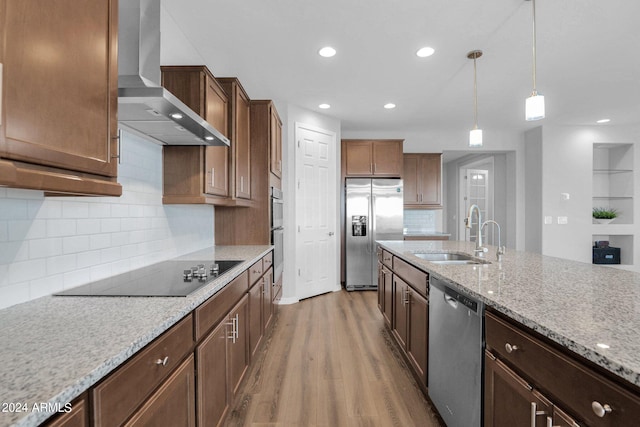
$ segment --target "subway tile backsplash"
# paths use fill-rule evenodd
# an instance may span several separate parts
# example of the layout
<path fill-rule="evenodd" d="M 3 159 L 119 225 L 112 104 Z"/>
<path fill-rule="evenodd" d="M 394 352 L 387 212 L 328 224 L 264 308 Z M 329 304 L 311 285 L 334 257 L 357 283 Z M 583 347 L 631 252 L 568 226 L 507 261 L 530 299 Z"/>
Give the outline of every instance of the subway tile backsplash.
<path fill-rule="evenodd" d="M 404 228 L 405 233 L 425 233 L 442 232 L 442 214 L 440 210 L 410 209 L 404 209 Z"/>
<path fill-rule="evenodd" d="M 125 132 L 122 144 L 122 161 L 119 166 L 118 181 L 123 185 L 123 195 L 118 197 L 45 197 L 41 191 L 0 188 L 0 309 L 92 281 L 145 266 L 213 245 L 214 241 L 214 210 L 212 206 L 190 205 L 162 205 L 162 147 Z"/>

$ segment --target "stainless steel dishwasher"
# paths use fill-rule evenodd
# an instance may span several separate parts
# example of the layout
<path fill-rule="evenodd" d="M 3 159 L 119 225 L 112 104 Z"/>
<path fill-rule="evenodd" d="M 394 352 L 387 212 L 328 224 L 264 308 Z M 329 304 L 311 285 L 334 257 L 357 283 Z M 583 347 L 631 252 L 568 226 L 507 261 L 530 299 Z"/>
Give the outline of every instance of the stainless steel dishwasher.
<path fill-rule="evenodd" d="M 448 427 L 480 427 L 482 423 L 482 389 L 484 334 L 484 303 L 454 289 L 443 281 L 432 277 L 430 278 L 429 297 L 429 345 L 428 368 L 428 394 Z"/>

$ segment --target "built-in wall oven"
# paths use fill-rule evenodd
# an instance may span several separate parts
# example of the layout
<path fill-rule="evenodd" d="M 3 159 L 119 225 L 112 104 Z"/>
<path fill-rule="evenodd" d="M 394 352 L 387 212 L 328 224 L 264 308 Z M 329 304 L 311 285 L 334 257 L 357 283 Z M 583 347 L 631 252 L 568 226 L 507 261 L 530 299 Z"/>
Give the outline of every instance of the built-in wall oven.
<path fill-rule="evenodd" d="M 284 241 L 283 212 L 284 204 L 282 191 L 274 187 L 271 187 L 271 244 L 274 245 L 274 275 L 273 280 L 275 284 L 280 280 L 283 270 L 283 245 Z"/>

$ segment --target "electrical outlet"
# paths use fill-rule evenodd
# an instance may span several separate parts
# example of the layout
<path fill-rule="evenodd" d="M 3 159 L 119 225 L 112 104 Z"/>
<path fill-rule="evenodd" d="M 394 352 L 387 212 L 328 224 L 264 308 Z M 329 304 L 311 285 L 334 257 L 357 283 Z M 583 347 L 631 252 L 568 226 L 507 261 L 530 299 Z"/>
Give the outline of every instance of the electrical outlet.
<path fill-rule="evenodd" d="M 559 216 L 557 220 L 559 225 L 564 225 L 568 224 L 568 217 L 564 216 Z"/>
<path fill-rule="evenodd" d="M 544 223 L 545 225 L 549 225 L 552 224 L 553 220 L 552 221 L 552 216 L 545 216 L 544 219 Z"/>

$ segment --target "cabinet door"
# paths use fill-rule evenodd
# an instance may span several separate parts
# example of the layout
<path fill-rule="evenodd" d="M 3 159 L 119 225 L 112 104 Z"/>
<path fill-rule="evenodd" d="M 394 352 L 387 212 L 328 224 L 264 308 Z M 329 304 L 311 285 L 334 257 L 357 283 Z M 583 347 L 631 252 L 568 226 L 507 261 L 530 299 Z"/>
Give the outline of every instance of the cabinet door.
<path fill-rule="evenodd" d="M 223 196 L 228 196 L 228 173 L 229 151 L 229 147 L 206 147 L 205 160 L 205 192 L 209 194 Z M 205 78 L 206 90 L 205 106 L 206 104 L 205 120 L 221 132 L 226 136 L 228 135 L 228 100 L 227 96 L 215 80 L 208 76 Z"/>
<path fill-rule="evenodd" d="M 393 275 L 394 302 L 393 321 L 392 323 L 394 335 L 404 349 L 406 349 L 407 333 L 407 315 L 408 295 L 409 287 L 404 281 L 395 275 Z"/>
<path fill-rule="evenodd" d="M 262 279 L 252 287 L 249 292 L 249 348 L 252 357 L 254 355 L 262 337 L 262 319 L 263 315 L 264 283 Z"/>
<path fill-rule="evenodd" d="M 408 320 L 407 347 L 407 352 L 410 361 L 424 385 L 427 385 L 428 347 L 428 301 L 409 287 Z"/>
<path fill-rule="evenodd" d="M 227 324 L 228 319 L 224 319 L 202 342 L 195 351 L 198 376 L 197 389 L 197 417 L 199 426 L 218 426 L 226 414 L 229 406 L 229 395 L 227 375 L 228 368 L 227 359 L 227 343 L 232 329 Z"/>
<path fill-rule="evenodd" d="M 378 260 L 377 267 L 378 275 L 377 298 L 377 304 L 379 309 L 382 314 L 384 313 L 384 275 L 382 267 L 382 263 Z"/>
<path fill-rule="evenodd" d="M 400 177 L 403 173 L 402 141 L 396 140 L 390 141 L 373 141 L 372 148 L 373 175 L 378 176 Z"/>
<path fill-rule="evenodd" d="M 553 411 L 553 415 L 551 424 L 549 424 L 549 420 L 547 420 L 547 426 L 558 427 L 580 427 L 576 420 L 558 408 L 554 406 Z"/>
<path fill-rule="evenodd" d="M 419 180 L 418 184 L 420 197 L 420 204 L 437 207 L 442 207 L 441 190 L 441 154 L 423 154 L 420 159 Z"/>
<path fill-rule="evenodd" d="M 528 383 L 486 350 L 485 355 L 485 427 L 506 427 L 521 426 L 546 427 L 547 418 L 551 413 L 551 404 L 531 387 Z M 536 423 L 531 423 L 534 418 Z"/>
<path fill-rule="evenodd" d="M 228 177 L 229 147 L 205 147 L 205 167 L 206 173 L 203 175 L 205 180 L 204 187 L 207 194 L 222 196 L 228 196 Z"/>
<path fill-rule="evenodd" d="M 383 313 L 385 320 L 390 327 L 392 323 L 393 303 L 393 294 L 394 290 L 392 280 L 393 282 L 393 275 L 391 271 L 385 266 L 383 266 L 384 278 L 384 311 Z"/>
<path fill-rule="evenodd" d="M 246 294 L 243 298 L 230 313 L 229 318 L 235 325 L 236 337 L 228 342 L 229 346 L 229 383 L 232 401 L 235 395 L 247 369 L 249 364 L 249 357 L 248 348 L 249 344 L 248 333 L 248 297 Z"/>
<path fill-rule="evenodd" d="M 3 2 L 5 10 L 1 24 L 4 49 L 2 64 L 4 89 L 2 111 L 3 117 L 0 129 L 0 157 L 42 165 L 112 177 L 117 175 L 117 106 L 117 1 L 87 0 L 59 0 L 55 2 L 11 1 Z"/>
<path fill-rule="evenodd" d="M 194 361 L 193 354 L 171 375 L 132 418 L 126 423 L 125 427 L 163 426 L 190 427 L 195 427 L 195 394 Z"/>
<path fill-rule="evenodd" d="M 273 174 L 279 178 L 283 177 L 282 176 L 282 125 L 274 106 L 271 104 L 270 111 L 270 133 L 269 137 L 270 145 L 270 169 Z"/>
<path fill-rule="evenodd" d="M 345 172 L 346 176 L 372 176 L 373 172 L 372 145 L 372 141 L 345 141 Z"/>
<path fill-rule="evenodd" d="M 235 141 L 231 141 L 235 144 L 235 163 L 236 161 L 235 175 L 236 197 L 240 198 L 249 199 L 251 195 L 250 186 L 250 104 L 249 99 L 242 90 L 236 90 L 235 105 L 236 114 L 235 119 Z"/>
<path fill-rule="evenodd" d="M 420 201 L 420 196 L 418 186 L 419 155 L 411 154 L 405 154 L 403 157 L 403 190 L 404 204 L 418 204 Z"/>

